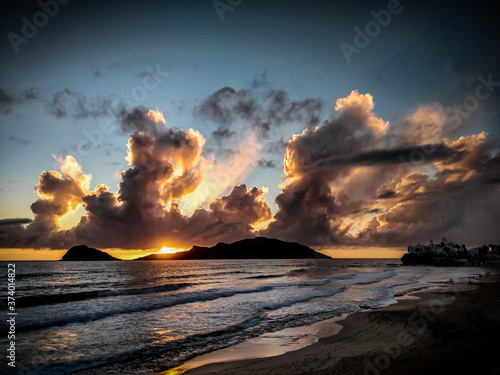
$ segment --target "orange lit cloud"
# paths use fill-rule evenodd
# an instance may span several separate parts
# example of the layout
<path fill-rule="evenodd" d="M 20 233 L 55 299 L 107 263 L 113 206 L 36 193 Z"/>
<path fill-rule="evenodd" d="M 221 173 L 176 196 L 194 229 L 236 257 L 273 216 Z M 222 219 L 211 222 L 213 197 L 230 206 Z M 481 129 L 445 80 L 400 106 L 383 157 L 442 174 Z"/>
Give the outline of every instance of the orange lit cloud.
<path fill-rule="evenodd" d="M 157 123 L 161 123 L 166 124 L 166 121 L 162 112 L 158 110 L 149 110 L 147 114 L 148 118 L 153 121 Z"/>
<path fill-rule="evenodd" d="M 222 195 L 228 188 L 231 188 L 244 179 L 257 156 L 260 145 L 256 139 L 255 133 L 252 132 L 243 140 L 235 152 L 230 155 L 225 161 L 216 163 L 209 163 L 205 161 L 199 170 L 202 175 L 199 185 L 191 192 L 184 197 L 179 204 L 182 211 L 187 214 L 191 214 L 204 203 L 211 202 Z"/>
<path fill-rule="evenodd" d="M 263 234 L 314 245 L 373 246 L 403 246 L 409 242 L 447 235 L 463 242 L 478 243 L 499 237 L 490 224 L 500 211 L 500 169 L 498 147 L 482 133 L 454 139 L 444 137 L 456 129 L 456 124 L 448 124 L 442 105 L 421 105 L 403 121 L 390 129 L 387 123 L 375 115 L 372 95 L 353 92 L 348 97 L 337 100 L 335 108 L 339 115 L 313 130 L 307 128 L 301 135 L 294 135 L 287 147 L 284 164 L 284 171 L 287 177 L 276 200 L 279 208 L 274 220 Z"/>
<path fill-rule="evenodd" d="M 246 174 L 256 156 L 258 145 L 254 137 L 248 137 L 241 153 L 235 154 L 225 162 L 216 164 L 202 156 L 205 140 L 197 130 L 163 129 L 156 128 L 153 133 L 135 132 L 129 136 L 127 159 L 130 167 L 121 173 L 118 193 L 111 192 L 106 185 L 97 185 L 92 191 L 90 187 L 91 176 L 83 173 L 81 167 L 71 155 L 61 160 L 61 172 L 43 172 L 36 188 L 41 198 L 31 206 L 36 218 L 24 228 L 19 221 L 6 222 L 11 230 L 7 240 L 12 246 L 64 248 L 80 242 L 100 248 L 152 249 L 164 246 L 187 247 L 195 241 L 199 244 L 213 244 L 221 240 L 236 239 L 252 235 L 252 226 L 272 218 L 271 212 L 263 196 L 263 190 L 255 188 L 248 190 L 245 185 L 235 186 L 227 196 L 222 196 L 225 190 Z M 64 230 L 57 225 L 59 221 L 82 205 L 86 212 L 74 228 Z M 208 202 L 208 211 L 200 206 Z"/>
<path fill-rule="evenodd" d="M 81 243 L 100 248 L 158 251 L 162 248 L 188 248 L 193 245 L 212 245 L 220 241 L 229 242 L 259 234 L 326 248 L 355 246 L 384 247 L 404 246 L 408 242 L 421 241 L 446 235 L 458 242 L 471 243 L 500 240 L 493 225 L 500 211 L 500 146 L 484 132 L 461 137 L 452 137 L 457 126 L 448 124 L 442 107 L 436 104 L 420 106 L 400 122 L 390 125 L 376 114 L 373 96 L 352 91 L 347 97 L 336 100 L 334 113 L 319 126 L 309 127 L 315 117 L 318 103 L 306 101 L 292 105 L 283 92 L 273 93 L 269 110 L 260 105 L 250 93 L 227 88 L 214 94 L 200 106 L 198 115 L 213 118 L 223 123 L 234 149 L 219 161 L 207 150 L 205 137 L 198 131 L 167 128 L 162 112 L 141 108 L 121 111 L 118 116 L 123 131 L 130 131 L 127 156 L 128 168 L 120 173 L 119 191 L 113 192 L 104 184 L 91 189 L 91 175 L 83 173 L 82 168 L 71 155 L 60 160 L 60 171 L 42 171 L 36 189 L 40 198 L 31 206 L 35 219 L 0 219 L 0 247 L 45 248 L 62 249 Z M 287 119 L 308 119 L 303 131 L 288 141 L 284 158 L 284 181 L 280 186 L 281 192 L 276 198 L 277 212 L 273 215 L 264 197 L 266 188 L 247 187 L 244 182 L 247 175 L 261 157 L 264 119 L 278 123 Z M 75 227 L 63 227 L 61 223 L 83 208 L 84 213 Z M 231 134 L 235 122 L 242 124 L 242 134 Z M 295 115 L 279 112 L 281 103 Z"/>

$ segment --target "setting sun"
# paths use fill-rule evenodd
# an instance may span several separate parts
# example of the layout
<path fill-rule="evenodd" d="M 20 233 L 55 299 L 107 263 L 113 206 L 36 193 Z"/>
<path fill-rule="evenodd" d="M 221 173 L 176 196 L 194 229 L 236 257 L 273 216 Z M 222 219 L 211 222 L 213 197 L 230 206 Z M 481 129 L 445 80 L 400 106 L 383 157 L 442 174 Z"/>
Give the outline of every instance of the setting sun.
<path fill-rule="evenodd" d="M 159 253 L 164 254 L 171 254 L 179 252 L 186 251 L 186 249 L 182 249 L 171 247 L 164 246 L 160 249 Z"/>

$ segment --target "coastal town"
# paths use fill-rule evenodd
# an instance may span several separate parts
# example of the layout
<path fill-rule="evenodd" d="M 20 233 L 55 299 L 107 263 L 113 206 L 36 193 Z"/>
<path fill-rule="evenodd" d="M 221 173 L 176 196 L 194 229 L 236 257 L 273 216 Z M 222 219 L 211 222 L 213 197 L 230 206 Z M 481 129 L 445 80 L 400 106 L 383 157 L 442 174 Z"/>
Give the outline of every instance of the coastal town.
<path fill-rule="evenodd" d="M 409 251 L 400 259 L 404 265 L 423 265 L 446 266 L 477 266 L 500 260 L 500 246 L 491 244 L 467 249 L 464 244 L 457 244 L 443 236 L 441 242 L 435 243 L 431 239 L 428 245 L 423 245 L 419 243 L 415 245 L 408 245 L 407 250 Z"/>

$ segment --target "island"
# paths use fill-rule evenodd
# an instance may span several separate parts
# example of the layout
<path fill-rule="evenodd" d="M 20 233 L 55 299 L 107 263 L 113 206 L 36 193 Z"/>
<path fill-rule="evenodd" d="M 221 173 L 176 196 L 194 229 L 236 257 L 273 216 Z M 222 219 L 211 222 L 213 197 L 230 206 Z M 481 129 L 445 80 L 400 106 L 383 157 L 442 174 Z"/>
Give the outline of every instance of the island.
<path fill-rule="evenodd" d="M 181 252 L 170 254 L 154 254 L 138 258 L 133 260 L 179 260 L 224 259 L 306 259 L 310 258 L 317 259 L 333 259 L 330 257 L 320 253 L 304 245 L 293 242 L 287 242 L 276 239 L 260 237 L 242 240 L 229 244 L 221 242 L 212 247 L 206 247 L 194 246 L 190 251 Z"/>
<path fill-rule="evenodd" d="M 70 248 L 62 258 L 61 261 L 105 261 L 122 260 L 117 258 L 116 258 L 105 252 L 94 248 L 91 248 L 85 245 L 78 245 Z"/>

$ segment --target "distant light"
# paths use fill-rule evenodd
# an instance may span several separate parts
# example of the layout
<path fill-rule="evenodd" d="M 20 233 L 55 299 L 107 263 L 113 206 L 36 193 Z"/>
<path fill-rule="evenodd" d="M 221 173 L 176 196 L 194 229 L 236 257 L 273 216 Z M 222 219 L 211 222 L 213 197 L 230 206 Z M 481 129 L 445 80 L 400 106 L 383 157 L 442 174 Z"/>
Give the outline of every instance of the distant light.
<path fill-rule="evenodd" d="M 490 246 L 489 248 L 489 252 L 492 252 L 492 250 Z"/>

